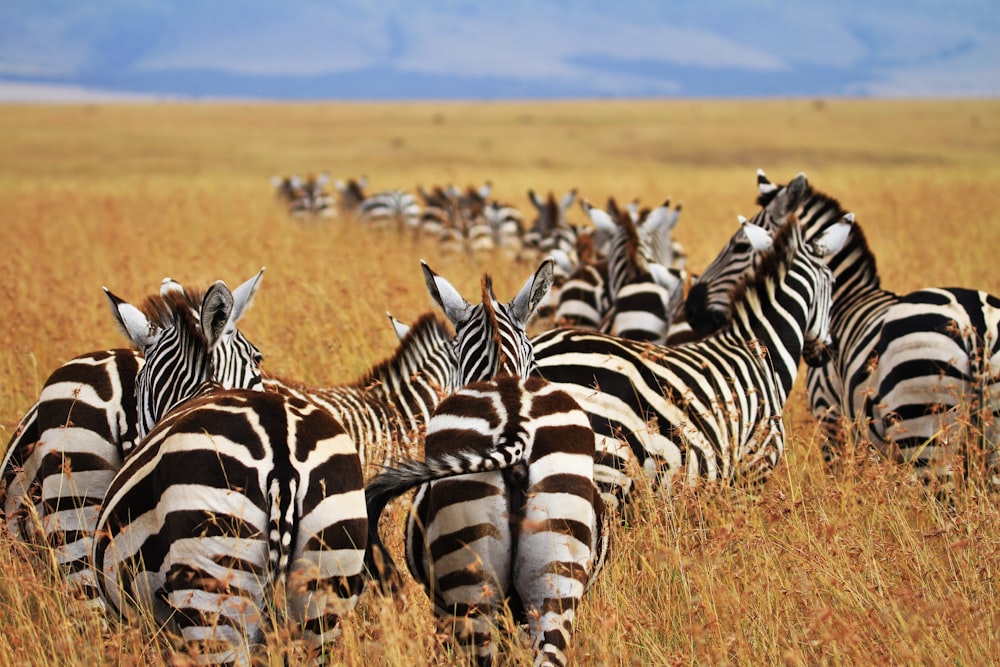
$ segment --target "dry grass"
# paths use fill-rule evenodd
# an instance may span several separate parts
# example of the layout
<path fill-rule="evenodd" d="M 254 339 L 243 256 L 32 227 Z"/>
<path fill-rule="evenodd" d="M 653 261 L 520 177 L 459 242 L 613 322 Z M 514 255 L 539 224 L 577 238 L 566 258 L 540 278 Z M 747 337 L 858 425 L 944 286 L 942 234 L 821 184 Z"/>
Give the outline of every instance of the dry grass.
<path fill-rule="evenodd" d="M 5 441 L 51 370 L 77 353 L 122 345 L 99 288 L 103 284 L 132 301 L 155 289 L 163 275 L 203 286 L 220 277 L 232 286 L 267 265 L 264 284 L 243 329 L 265 352 L 268 369 L 309 382 L 334 383 L 352 378 L 395 346 L 384 310 L 408 321 L 430 307 L 417 262 L 421 256 L 463 290 L 472 291 L 484 269 L 496 275 L 498 293 L 511 295 L 533 268 L 443 256 L 432 243 L 381 233 L 363 233 L 348 223 L 300 224 L 286 218 L 270 196 L 270 175 L 329 169 L 336 178 L 368 174 L 373 188 L 493 181 L 495 195 L 527 208 L 526 189 L 561 193 L 573 187 L 597 203 L 612 195 L 653 203 L 672 193 L 686 205 L 677 233 L 695 268 L 705 265 L 733 229 L 736 214 L 754 212 L 754 169 L 764 167 L 779 182 L 801 171 L 856 213 L 879 260 L 884 286 L 901 292 L 929 285 L 965 285 L 1000 293 L 995 261 L 1000 215 L 1000 102 L 880 102 L 803 100 L 779 102 L 643 102 L 345 105 L 0 107 L 0 222 L 4 241 L 0 344 L 0 435 Z M 669 504 L 642 495 L 633 525 L 617 533 L 612 563 L 586 601 L 576 632 L 575 655 L 580 664 L 985 664 L 1000 656 L 1000 509 L 973 485 L 948 513 L 926 499 L 904 470 L 862 460 L 850 461 L 836 474 L 824 470 L 803 396 L 797 391 L 789 408 L 791 439 L 788 455 L 772 482 L 755 498 L 737 490 L 689 492 Z M 0 539 L 0 664 L 83 665 L 178 662 L 167 641 L 144 629 L 111 627 L 73 618 L 59 580 L 37 564 L 38 556 Z M 449 663 L 422 592 L 410 585 L 404 603 L 367 597 L 347 623 L 335 661 L 351 665 Z M 278 665 L 289 644 L 285 632 L 276 630 L 266 661 Z M 529 655 L 519 643 L 511 649 L 516 662 Z"/>

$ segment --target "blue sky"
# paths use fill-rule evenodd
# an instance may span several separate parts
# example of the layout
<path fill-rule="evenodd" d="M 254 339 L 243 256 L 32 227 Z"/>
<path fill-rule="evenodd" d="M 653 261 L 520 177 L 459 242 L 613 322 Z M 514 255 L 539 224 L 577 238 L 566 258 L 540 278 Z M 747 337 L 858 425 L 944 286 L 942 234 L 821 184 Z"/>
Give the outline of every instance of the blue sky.
<path fill-rule="evenodd" d="M 361 0 L 300 0 L 280 3 L 262 0 L 5 0 L 0 6 L 0 100 L 157 97 L 164 98 L 344 99 L 480 99 L 609 97 L 852 96 L 881 97 L 1000 96 L 1000 4 L 994 0 L 931 1 L 927 0 L 684 0 L 670 1 L 510 0 L 506 2 L 445 0 L 368 2 Z"/>

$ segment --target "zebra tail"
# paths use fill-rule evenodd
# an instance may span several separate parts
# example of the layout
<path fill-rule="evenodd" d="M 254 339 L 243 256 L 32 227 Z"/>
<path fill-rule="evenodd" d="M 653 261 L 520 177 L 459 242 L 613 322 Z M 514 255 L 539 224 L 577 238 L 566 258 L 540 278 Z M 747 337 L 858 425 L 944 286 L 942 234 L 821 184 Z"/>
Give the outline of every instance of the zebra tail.
<path fill-rule="evenodd" d="M 269 582 L 271 586 L 284 585 L 291 561 L 291 555 L 295 547 L 294 517 L 295 505 L 293 500 L 296 496 L 296 485 L 293 480 L 286 488 L 276 479 L 271 479 L 269 486 L 267 502 L 269 511 L 267 545 L 268 552 Z"/>
<path fill-rule="evenodd" d="M 365 568 L 369 578 L 378 582 L 383 593 L 390 593 L 400 589 L 402 582 L 397 566 L 381 540 L 378 530 L 379 521 L 384 508 L 390 501 L 412 489 L 432 481 L 467 474 L 505 470 L 523 465 L 524 445 L 518 442 L 507 448 L 494 450 L 485 454 L 476 450 L 461 451 L 421 460 L 408 460 L 398 461 L 392 466 L 386 467 L 367 484 L 365 493 L 368 516 L 368 544 L 365 555 Z"/>

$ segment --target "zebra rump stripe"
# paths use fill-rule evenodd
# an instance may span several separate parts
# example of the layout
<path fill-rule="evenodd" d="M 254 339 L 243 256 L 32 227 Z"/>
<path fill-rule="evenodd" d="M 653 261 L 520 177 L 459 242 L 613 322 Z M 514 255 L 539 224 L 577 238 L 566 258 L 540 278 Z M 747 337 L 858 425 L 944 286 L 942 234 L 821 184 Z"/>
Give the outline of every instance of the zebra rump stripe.
<path fill-rule="evenodd" d="M 764 481 L 781 456 L 784 445 L 783 407 L 794 381 L 801 356 L 811 358 L 828 338 L 830 274 L 804 242 L 799 224 L 793 218 L 781 228 L 755 275 L 732 297 L 736 316 L 724 330 L 706 340 L 673 347 L 660 347 L 593 332 L 558 328 L 532 338 L 539 375 L 569 391 L 587 412 L 597 436 L 595 475 L 607 505 L 618 508 L 630 493 L 636 463 L 656 487 L 668 491 L 675 476 L 690 484 L 701 478 L 730 482 L 740 478 L 752 483 Z"/>
<path fill-rule="evenodd" d="M 312 403 L 271 393 L 221 389 L 190 401 L 164 419 L 126 461 L 109 488 L 97 525 L 94 556 L 102 593 L 111 611 L 134 621 L 141 611 L 176 631 L 207 663 L 248 661 L 241 648 L 261 641 L 268 613 L 266 600 L 278 590 L 285 590 L 291 616 L 302 624 L 305 638 L 318 647 L 334 638 L 337 619 L 354 607 L 363 588 L 363 560 L 368 532 L 360 463 L 353 441 L 330 415 Z"/>
<path fill-rule="evenodd" d="M 893 446 L 897 457 L 927 470 L 927 481 L 934 479 L 949 480 L 953 473 L 949 459 L 961 454 L 965 461 L 967 478 L 974 453 L 967 445 L 976 443 L 984 456 L 985 481 L 994 488 L 1000 488 L 1000 322 L 1000 298 L 981 291 L 956 288 L 940 289 L 928 288 L 900 297 L 886 312 L 874 354 L 878 361 L 871 379 L 872 389 L 865 406 L 871 429 L 880 440 Z M 959 437 L 963 414 L 967 414 L 972 431 L 963 442 Z"/>
<path fill-rule="evenodd" d="M 594 435 L 586 415 L 567 392 L 539 378 L 525 379 L 535 361 L 523 326 L 552 283 L 552 260 L 546 260 L 509 304 L 498 303 L 488 276 L 482 282 L 482 303 L 472 306 L 444 279 L 423 265 L 428 290 L 457 329 L 458 376 L 466 385 L 440 403 L 427 427 L 424 463 L 403 463 L 377 476 L 368 486 L 372 548 L 369 567 L 392 581 L 396 569 L 374 533 L 381 510 L 389 499 L 415 486 L 420 486 L 406 528 L 407 565 L 432 598 L 439 622 L 450 635 L 473 650 L 479 663 L 492 663 L 496 652 L 497 615 L 508 597 L 518 619 L 528 624 L 537 664 L 564 665 L 576 608 L 583 594 L 601 568 L 608 547 L 608 519 L 593 480 Z"/>

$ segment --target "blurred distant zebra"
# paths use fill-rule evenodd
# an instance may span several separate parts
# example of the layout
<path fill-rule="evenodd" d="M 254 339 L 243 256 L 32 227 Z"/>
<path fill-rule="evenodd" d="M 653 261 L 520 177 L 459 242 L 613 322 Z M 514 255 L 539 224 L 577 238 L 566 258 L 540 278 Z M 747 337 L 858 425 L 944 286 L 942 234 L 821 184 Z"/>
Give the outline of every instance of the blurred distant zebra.
<path fill-rule="evenodd" d="M 38 399 L 25 415 L 7 446 L 0 472 L 0 502 L 8 532 L 17 539 L 53 547 L 56 561 L 67 573 L 70 583 L 78 588 L 88 607 L 98 598 L 89 561 L 90 545 L 98 510 L 112 477 L 141 435 L 136 400 L 136 377 L 145 360 L 141 354 L 130 348 L 88 353 L 65 363 L 48 378 Z M 234 327 L 250 304 L 259 286 L 262 271 L 234 291 L 229 320 L 212 350 L 211 371 L 213 379 L 225 387 L 260 387 L 260 351 Z M 177 282 L 165 278 L 159 296 L 149 297 L 141 308 L 152 323 L 148 339 L 160 337 L 169 324 L 157 316 L 165 313 L 167 300 L 184 300 L 197 313 L 204 300 L 199 292 L 183 289 Z"/>
<path fill-rule="evenodd" d="M 271 180 L 272 185 L 275 189 L 278 199 L 287 205 L 289 213 L 296 217 L 316 216 L 323 217 L 332 217 L 336 212 L 333 199 L 326 187 L 330 180 L 330 176 L 327 171 L 315 176 L 311 175 L 304 180 L 297 174 L 283 178 L 274 175 Z"/>
<path fill-rule="evenodd" d="M 357 219 L 366 226 L 381 228 L 390 228 L 399 230 L 412 229 L 417 229 L 420 223 L 421 207 L 414 195 L 402 190 L 389 190 L 370 195 L 362 202 L 357 211 Z"/>
<path fill-rule="evenodd" d="M 759 267 L 731 297 L 734 316 L 726 328 L 704 341 L 671 347 L 661 347 L 599 333 L 557 328 L 532 338 L 539 375 L 568 389 L 586 411 L 599 440 L 594 472 L 608 505 L 618 507 L 631 491 L 636 463 L 654 484 L 668 492 L 675 477 L 688 484 L 702 478 L 710 480 L 760 482 L 766 479 L 784 451 L 783 407 L 794 382 L 800 358 L 819 364 L 828 336 L 831 274 L 816 255 L 835 251 L 850 228 L 845 222 L 814 243 L 806 243 L 799 223 L 793 217 L 780 228 Z M 771 244 L 765 233 L 758 241 L 762 248 Z"/>
<path fill-rule="evenodd" d="M 537 215 L 523 236 L 523 244 L 526 250 L 533 251 L 544 257 L 556 249 L 571 254 L 575 244 L 576 232 L 569 223 L 566 215 L 576 198 L 578 191 L 574 188 L 568 192 L 557 202 L 552 192 L 549 192 L 546 200 L 541 200 L 534 190 L 528 189 L 529 200 L 537 211 Z"/>
<path fill-rule="evenodd" d="M 226 289 L 218 282 L 206 293 L 200 319 L 185 300 L 167 299 L 167 311 L 159 314 L 173 321 L 155 341 L 146 341 L 147 321 L 138 309 L 112 297 L 120 323 L 135 344 L 145 347 L 146 362 L 137 376 L 137 402 L 157 416 L 173 408 L 135 448 L 111 481 L 96 522 L 93 557 L 102 596 L 111 612 L 133 619 L 141 612 L 150 613 L 157 624 L 176 629 L 191 651 L 205 663 L 249 663 L 248 647 L 261 641 L 272 596 L 285 595 L 290 616 L 301 623 L 305 639 L 318 651 L 336 636 L 338 618 L 353 609 L 363 588 L 363 562 L 368 530 L 361 465 L 355 444 L 338 421 L 315 403 L 278 393 L 223 389 L 211 381 L 211 349 L 228 326 Z M 188 387 L 186 397 L 166 389 Z"/>
<path fill-rule="evenodd" d="M 362 177 L 358 179 L 350 179 L 346 182 L 339 179 L 334 184 L 338 194 L 338 208 L 341 213 L 355 217 L 366 197 L 364 190 L 367 186 L 367 177 Z"/>
<path fill-rule="evenodd" d="M 988 477 L 997 477 L 999 439 L 994 425 L 1000 410 L 998 399 L 997 315 L 996 296 L 958 288 L 920 290 L 902 297 L 881 287 L 875 259 L 859 226 L 846 245 L 826 261 L 835 275 L 831 326 L 835 344 L 830 362 L 807 373 L 807 389 L 811 410 L 824 428 L 824 456 L 828 461 L 840 455 L 845 438 L 844 426 L 863 420 L 862 432 L 881 451 L 902 461 L 913 461 L 924 480 L 949 482 L 952 470 L 946 460 L 955 447 L 947 435 L 959 409 L 970 409 L 975 428 L 982 430 Z M 783 187 L 774 184 L 758 169 L 759 203 L 763 208 L 754 220 L 769 228 L 792 210 L 802 219 L 808 239 L 821 234 L 845 214 L 837 200 L 812 188 L 802 173 Z M 691 288 L 686 306 L 690 322 L 704 331 L 728 319 L 724 294 L 754 260 L 747 242 L 734 239 L 732 246 L 707 268 Z"/>
<path fill-rule="evenodd" d="M 444 279 L 423 265 L 429 291 L 456 327 L 460 389 L 441 403 L 428 425 L 424 461 L 404 462 L 377 475 L 367 488 L 372 548 L 371 567 L 390 579 L 396 568 L 381 544 L 375 527 L 387 501 L 419 485 L 406 530 L 406 553 L 409 570 L 433 599 L 436 615 L 458 641 L 471 646 L 479 663 L 493 663 L 497 645 L 491 640 L 506 597 L 517 620 L 528 624 L 538 664 L 565 665 L 573 619 L 581 598 L 604 564 L 610 533 L 607 516 L 593 481 L 594 435 L 582 410 L 565 391 L 538 378 L 526 378 L 534 363 L 523 325 L 551 282 L 551 260 L 546 260 L 510 304 L 498 303 L 488 276 L 483 279 L 482 303 L 472 306 Z"/>

